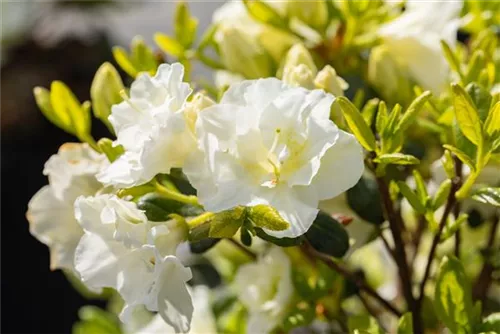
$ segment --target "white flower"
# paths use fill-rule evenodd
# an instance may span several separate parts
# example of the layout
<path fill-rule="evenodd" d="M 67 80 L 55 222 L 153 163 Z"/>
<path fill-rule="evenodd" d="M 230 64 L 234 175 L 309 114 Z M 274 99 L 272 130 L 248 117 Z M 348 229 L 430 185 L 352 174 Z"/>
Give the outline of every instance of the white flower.
<path fill-rule="evenodd" d="M 248 314 L 247 333 L 268 333 L 279 324 L 281 323 L 292 300 L 293 294 L 293 287 L 291 277 L 291 266 L 290 261 L 284 252 L 279 247 L 272 247 L 268 253 L 261 257 L 255 262 L 241 266 L 236 274 L 234 282 L 234 287 L 239 300 L 247 308 Z"/>
<path fill-rule="evenodd" d="M 95 152 L 86 144 L 66 143 L 60 147 L 58 154 L 54 155 L 47 161 L 43 173 L 48 176 L 49 184 L 38 191 L 29 202 L 28 207 L 27 218 L 30 224 L 30 233 L 50 248 L 51 269 L 67 269 L 74 272 L 73 260 L 75 249 L 83 233 L 73 215 L 73 204 L 76 198 L 81 195 L 94 195 L 102 186 L 96 179 L 96 173 L 107 164 L 106 157 Z"/>
<path fill-rule="evenodd" d="M 198 285 L 191 289 L 190 290 L 194 308 L 191 325 L 190 334 L 216 334 L 217 332 L 215 320 L 209 301 L 209 290 L 206 286 Z M 136 334 L 173 334 L 177 332 L 163 320 L 160 315 L 155 315 L 145 326 L 134 332 Z"/>
<path fill-rule="evenodd" d="M 316 217 L 318 202 L 338 195 L 351 187 L 359 180 L 364 168 L 362 150 L 359 144 L 352 135 L 340 130 L 329 120 L 330 108 L 334 97 L 320 90 L 309 91 L 302 88 L 292 88 L 273 78 L 235 84 L 225 93 L 220 104 L 206 109 L 199 115 L 197 123 L 197 135 L 201 152 L 192 156 L 183 169 L 190 182 L 197 189 L 199 201 L 210 211 L 219 212 L 239 205 L 250 206 L 264 204 L 274 206 L 283 218 L 292 225 L 285 231 L 265 231 L 275 237 L 295 237 L 305 233 Z"/>
<path fill-rule="evenodd" d="M 412 78 L 416 81 L 425 89 L 430 89 L 437 95 L 444 89 L 449 71 L 449 67 L 441 48 L 440 40 L 445 40 L 452 48 L 456 43 L 456 35 L 459 23 L 459 15 L 463 5 L 463 1 L 425 1 L 411 0 L 406 2 L 406 9 L 404 13 L 393 21 L 383 25 L 379 31 L 390 54 L 406 68 Z"/>
<path fill-rule="evenodd" d="M 140 75 L 132 85 L 130 91 L 130 98 L 117 105 L 113 106 L 109 119 L 117 135 L 117 144 L 122 144 L 126 152 L 97 177 L 105 184 L 124 188 L 146 183 L 159 173 L 168 173 L 172 167 L 182 167 L 186 157 L 195 147 L 194 136 L 186 122 L 184 111 L 187 99 L 192 91 L 188 83 L 183 83 L 184 68 L 180 63 L 170 64 L 162 64 L 158 69 L 157 74 L 153 77 L 146 73 Z"/>
<path fill-rule="evenodd" d="M 149 223 L 144 213 L 136 208 L 134 203 L 125 201 L 113 195 L 101 195 L 96 197 L 78 198 L 75 203 L 75 216 L 85 232 L 76 250 L 75 257 L 75 268 L 80 274 L 83 283 L 94 289 L 108 287 L 117 289 L 126 304 L 119 317 L 126 323 L 136 308 L 143 305 L 149 310 L 159 312 L 160 316 L 178 332 L 188 332 L 193 308 L 190 296 L 185 283 L 191 279 L 191 271 L 183 266 L 175 255 L 175 251 L 180 242 L 185 240 L 187 227 L 175 221 L 154 224 Z"/>

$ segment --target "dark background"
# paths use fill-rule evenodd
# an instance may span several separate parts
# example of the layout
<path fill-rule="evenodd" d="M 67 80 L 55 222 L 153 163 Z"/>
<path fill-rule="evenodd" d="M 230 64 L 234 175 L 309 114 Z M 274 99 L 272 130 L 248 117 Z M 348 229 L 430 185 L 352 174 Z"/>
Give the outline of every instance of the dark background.
<path fill-rule="evenodd" d="M 51 155 L 56 153 L 61 143 L 77 140 L 54 126 L 43 117 L 36 106 L 32 93 L 33 86 L 49 87 L 52 80 L 62 80 L 70 86 L 81 101 L 89 98 L 89 88 L 95 71 L 102 62 L 111 58 L 105 37 L 88 46 L 74 40 L 68 40 L 51 49 L 43 49 L 30 40 L 9 51 L 9 61 L 3 65 L 1 73 L 1 205 L 1 256 L 2 275 L 1 280 L 1 307 L 2 311 L 1 333 L 70 333 L 72 324 L 76 321 L 79 307 L 89 303 L 72 288 L 61 271 L 50 272 L 49 267 L 49 249 L 30 235 L 28 223 L 25 218 L 28 203 L 32 195 L 48 182 L 42 172 L 44 163 Z M 96 138 L 107 135 L 103 125 L 94 123 L 94 133 Z M 94 300 L 92 304 L 103 304 Z"/>

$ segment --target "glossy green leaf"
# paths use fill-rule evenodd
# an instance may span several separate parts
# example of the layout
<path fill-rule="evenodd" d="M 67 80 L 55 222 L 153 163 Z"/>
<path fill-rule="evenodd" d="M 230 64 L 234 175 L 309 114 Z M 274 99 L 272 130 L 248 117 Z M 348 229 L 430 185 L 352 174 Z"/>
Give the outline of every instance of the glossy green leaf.
<path fill-rule="evenodd" d="M 376 145 L 375 137 L 372 132 L 368 125 L 359 111 L 347 98 L 343 97 L 337 97 L 335 100 L 339 105 L 347 122 L 349 127 L 362 146 L 369 151 L 375 151 Z"/>
<path fill-rule="evenodd" d="M 114 145 L 112 140 L 108 138 L 101 138 L 97 143 L 102 152 L 105 154 L 110 162 L 113 162 L 121 156 L 125 151 L 122 145 L 118 144 Z"/>
<path fill-rule="evenodd" d="M 494 134 L 499 135 L 500 129 L 500 101 L 499 101 L 495 103 L 495 104 L 489 111 L 489 113 L 484 125 L 485 131 L 489 136 L 493 136 Z"/>
<path fill-rule="evenodd" d="M 452 84 L 452 90 L 454 95 L 453 100 L 457 122 L 461 131 L 467 139 L 477 146 L 481 143 L 483 134 L 482 133 L 482 124 L 477 110 L 471 98 L 461 86 L 457 84 Z"/>
<path fill-rule="evenodd" d="M 406 130 L 415 120 L 418 114 L 422 109 L 426 102 L 430 99 L 432 95 L 430 91 L 425 91 L 412 102 L 406 111 L 401 118 L 396 128 L 396 132 L 402 132 Z"/>
<path fill-rule="evenodd" d="M 116 62 L 122 69 L 124 71 L 130 76 L 134 78 L 137 76 L 138 72 L 129 56 L 124 48 L 116 46 L 112 48 L 112 50 L 113 56 Z"/>
<path fill-rule="evenodd" d="M 467 154 L 455 147 L 450 145 L 443 145 L 443 147 L 451 152 L 461 161 L 472 169 L 474 170 L 475 168 L 475 164 L 474 162 Z"/>
<path fill-rule="evenodd" d="M 440 185 L 433 199 L 431 204 L 433 209 L 436 210 L 440 207 L 446 202 L 451 190 L 452 184 L 451 180 L 447 179 Z"/>
<path fill-rule="evenodd" d="M 235 208 L 217 213 L 212 217 L 210 227 L 209 236 L 213 238 L 230 238 L 234 236 L 234 235 L 243 224 L 245 218 L 246 212 L 246 208 L 242 207 L 235 207 Z"/>
<path fill-rule="evenodd" d="M 280 231 L 288 229 L 291 225 L 281 217 L 277 210 L 270 206 L 266 205 L 256 205 L 247 209 L 247 217 L 255 226 L 273 231 Z"/>
<path fill-rule="evenodd" d="M 472 196 L 473 199 L 479 202 L 489 204 L 495 206 L 500 207 L 500 187 L 495 188 L 493 187 L 485 187 L 475 191 L 475 192 Z"/>
<path fill-rule="evenodd" d="M 312 225 L 306 233 L 305 236 L 313 248 L 320 252 L 339 258 L 345 255 L 349 248 L 349 237 L 343 225 L 329 215 L 321 211 L 320 211 L 317 216 Z"/>
<path fill-rule="evenodd" d="M 408 201 L 415 211 L 421 214 L 423 214 L 426 212 L 425 203 L 426 202 L 422 202 L 418 196 L 406 183 L 402 181 L 398 181 L 397 184 L 401 193 Z"/>
<path fill-rule="evenodd" d="M 294 238 L 286 238 L 288 237 L 280 238 L 274 237 L 266 233 L 260 228 L 255 228 L 256 235 L 260 238 L 264 240 L 274 244 L 281 247 L 291 247 L 299 245 L 303 243 L 304 239 L 304 237 L 302 236 Z"/>
<path fill-rule="evenodd" d="M 374 159 L 374 163 L 375 162 L 386 165 L 390 164 L 403 165 L 412 165 L 419 164 L 420 160 L 413 156 L 400 153 L 392 153 L 390 154 L 383 154 Z"/>
<path fill-rule="evenodd" d="M 42 87 L 35 87 L 33 91 L 36 103 L 39 108 L 44 116 L 52 123 L 65 131 L 69 133 L 74 133 L 69 115 L 65 114 L 58 114 L 52 106 L 51 102 L 50 91 Z"/>
<path fill-rule="evenodd" d="M 269 5 L 265 2 L 260 0 L 242 0 L 249 14 L 258 21 L 264 23 L 272 25 L 278 27 L 283 28 L 287 27 L 286 21 Z"/>
<path fill-rule="evenodd" d="M 154 34 L 154 39 L 156 43 L 160 48 L 163 51 L 168 54 L 178 58 L 181 58 L 184 52 L 184 47 L 176 40 L 169 36 L 165 34 L 159 33 Z"/>
<path fill-rule="evenodd" d="M 356 214 L 366 221 L 376 225 L 382 224 L 385 220 L 381 204 L 381 198 L 377 182 L 373 179 L 366 177 L 362 177 L 355 186 L 347 190 L 346 195 L 348 205 Z"/>
<path fill-rule="evenodd" d="M 196 32 L 198 25 L 198 20 L 191 15 L 188 5 L 185 1 L 179 1 L 176 6 L 174 24 L 175 35 L 177 40 L 184 48 L 190 48 L 192 45 L 196 36 Z"/>
<path fill-rule="evenodd" d="M 445 256 L 442 260 L 437 274 L 434 300 L 434 304 L 438 317 L 452 333 L 461 334 L 470 333 L 475 323 L 471 287 L 462 264 L 459 260 L 454 257 L 449 257 Z"/>

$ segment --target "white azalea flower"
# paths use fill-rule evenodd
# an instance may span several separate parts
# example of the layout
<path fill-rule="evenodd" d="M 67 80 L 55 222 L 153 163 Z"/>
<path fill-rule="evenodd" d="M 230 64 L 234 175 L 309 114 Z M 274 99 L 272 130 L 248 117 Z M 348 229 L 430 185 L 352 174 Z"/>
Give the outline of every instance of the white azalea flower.
<path fill-rule="evenodd" d="M 335 197 L 354 185 L 362 174 L 364 167 L 361 147 L 352 135 L 340 130 L 329 119 L 331 105 L 334 97 L 320 90 L 309 91 L 302 88 L 292 88 L 273 78 L 235 84 L 225 93 L 219 105 L 212 106 L 199 115 L 197 123 L 197 136 L 201 152 L 191 157 L 183 169 L 192 185 L 197 189 L 199 201 L 210 211 L 219 212 L 239 205 L 250 206 L 261 204 L 271 205 L 277 209 L 282 217 L 290 223 L 290 228 L 284 231 L 265 231 L 275 237 L 296 237 L 307 231 L 316 216 L 318 201 Z"/>
<path fill-rule="evenodd" d="M 183 266 L 175 255 L 175 251 L 180 242 L 184 241 L 187 233 L 187 227 L 175 221 L 155 224 L 149 223 L 144 213 L 136 208 L 135 204 L 121 199 L 113 195 L 100 195 L 95 197 L 79 197 L 75 203 L 75 216 L 85 232 L 76 250 L 75 257 L 75 268 L 79 273 L 83 283 L 94 289 L 108 287 L 116 289 L 124 299 L 125 305 L 120 317 L 124 322 L 128 321 L 135 308 L 144 305 L 149 310 L 158 312 L 162 318 L 178 332 L 188 332 L 193 308 L 190 296 L 185 283 L 191 279 L 191 271 Z"/>
<path fill-rule="evenodd" d="M 168 173 L 172 167 L 182 167 L 186 157 L 195 147 L 194 136 L 186 122 L 186 118 L 184 112 L 187 99 L 192 91 L 188 83 L 183 83 L 184 68 L 180 63 L 170 64 L 162 64 L 158 69 L 157 74 L 153 77 L 146 73 L 140 75 L 132 85 L 130 91 L 130 98 L 117 105 L 113 106 L 109 119 L 117 135 L 117 144 L 122 144 L 126 152 L 98 176 L 99 180 L 105 184 L 124 188 L 146 183 L 159 173 Z"/>
<path fill-rule="evenodd" d="M 428 1 L 408 0 L 406 4 L 406 9 L 403 14 L 394 20 L 382 26 L 379 32 L 384 40 L 384 44 L 391 56 L 399 62 L 406 68 L 412 78 L 416 81 L 425 89 L 430 89 L 436 94 L 442 92 L 446 85 L 449 72 L 449 67 L 441 48 L 440 40 L 444 40 L 453 48 L 456 43 L 456 36 L 459 24 L 459 15 L 463 5 L 463 1 Z"/>
<path fill-rule="evenodd" d="M 238 298 L 247 309 L 248 313 L 247 333 L 268 333 L 281 323 L 289 307 L 293 297 L 293 286 L 291 278 L 291 265 L 290 261 L 282 249 L 273 246 L 268 253 L 258 259 L 257 262 L 246 264 L 239 268 L 234 281 L 234 287 Z"/>
<path fill-rule="evenodd" d="M 50 157 L 45 165 L 44 174 L 48 176 L 49 184 L 38 191 L 29 202 L 28 207 L 27 218 L 30 224 L 30 233 L 50 248 L 51 269 L 66 269 L 74 272 L 73 260 L 75 249 L 83 232 L 73 216 L 73 204 L 76 198 L 81 195 L 94 195 L 102 186 L 96 179 L 96 175 L 107 163 L 106 157 L 95 152 L 86 144 L 67 143 L 61 146 L 57 154 Z"/>
<path fill-rule="evenodd" d="M 209 295 L 209 289 L 205 286 L 198 285 L 191 289 L 190 290 L 194 308 L 191 325 L 190 334 L 216 334 L 217 332 L 215 318 L 211 309 Z M 155 315 L 145 326 L 134 332 L 136 334 L 172 334 L 176 333 L 175 329 L 169 325 L 162 319 L 160 315 Z"/>

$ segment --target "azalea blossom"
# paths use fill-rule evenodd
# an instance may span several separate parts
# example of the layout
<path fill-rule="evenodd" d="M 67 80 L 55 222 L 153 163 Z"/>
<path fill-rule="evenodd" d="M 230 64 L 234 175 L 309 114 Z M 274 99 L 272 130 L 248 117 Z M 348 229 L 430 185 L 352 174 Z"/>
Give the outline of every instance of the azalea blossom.
<path fill-rule="evenodd" d="M 456 44 L 456 36 L 459 25 L 459 15 L 463 5 L 463 1 L 428 1 L 408 0 L 406 4 L 406 10 L 397 18 L 381 27 L 379 33 L 383 39 L 385 47 L 389 54 L 403 66 L 415 81 L 425 89 L 430 89 L 436 94 L 442 92 L 446 85 L 449 72 L 449 67 L 439 41 L 444 40 L 453 48 Z"/>
<path fill-rule="evenodd" d="M 48 176 L 49 185 L 43 187 L 33 196 L 28 205 L 27 218 L 30 224 L 30 233 L 50 248 L 50 266 L 52 270 L 59 269 L 66 269 L 74 272 L 73 260 L 75 249 L 83 233 L 82 229 L 75 220 L 73 212 L 73 204 L 76 198 L 81 195 L 93 195 L 103 187 L 96 179 L 96 175 L 107 163 L 106 157 L 93 151 L 87 144 L 66 143 L 60 147 L 58 153 L 50 157 L 46 163 L 43 173 Z"/>
<path fill-rule="evenodd" d="M 290 227 L 283 231 L 265 231 L 275 237 L 296 237 L 306 232 L 316 217 L 318 201 L 333 198 L 351 187 L 359 180 L 364 169 L 362 150 L 354 136 L 339 129 L 329 118 L 333 96 L 321 90 L 310 90 L 289 87 L 277 79 L 269 78 L 233 85 L 224 95 L 220 104 L 207 108 L 198 117 L 196 130 L 200 152 L 193 155 L 185 166 L 184 171 L 192 185 L 197 189 L 199 201 L 207 210 L 217 212 L 239 206 L 270 205 L 276 208 L 283 219 L 290 223 Z"/>
<path fill-rule="evenodd" d="M 234 281 L 234 288 L 239 299 L 246 308 L 248 312 L 247 333 L 270 333 L 277 325 L 281 324 L 292 300 L 294 291 L 291 276 L 291 262 L 281 248 L 273 247 L 268 252 L 253 263 L 246 264 L 240 267 L 237 272 Z"/>
<path fill-rule="evenodd" d="M 149 311 L 158 311 L 161 318 L 178 332 L 185 332 L 189 330 L 193 308 L 190 295 L 185 283 L 192 278 L 190 268 L 185 268 L 175 255 L 176 248 L 187 237 L 187 227 L 176 221 L 160 223 L 150 223 L 143 212 L 137 209 L 134 203 L 123 200 L 113 195 L 101 195 L 93 197 L 79 197 L 75 203 L 75 216 L 85 232 L 77 247 L 75 255 L 75 268 L 79 272 L 82 282 L 94 289 L 108 287 L 116 289 L 123 299 L 125 304 L 120 316 L 121 320 L 127 323 L 136 308 L 144 305 Z"/>
<path fill-rule="evenodd" d="M 188 83 L 183 83 L 184 67 L 178 63 L 160 65 L 154 78 L 146 73 L 141 74 L 131 86 L 129 98 L 117 105 L 113 106 L 109 119 L 117 135 L 116 143 L 122 145 L 126 152 L 114 162 L 108 168 L 98 175 L 98 179 L 105 184 L 125 188 L 149 182 L 157 173 L 169 173 L 171 168 L 182 167 L 186 157 L 196 146 L 193 133 L 186 122 L 185 110 L 188 96 L 193 92 Z"/>
<path fill-rule="evenodd" d="M 214 315 L 211 308 L 210 301 L 210 291 L 207 286 L 199 285 L 189 289 L 192 298 L 194 309 L 191 324 L 190 334 L 198 334 L 217 333 L 217 329 Z M 138 330 L 131 332 L 137 334 L 172 334 L 176 333 L 175 329 L 165 322 L 160 315 L 154 315 L 149 322 Z"/>

